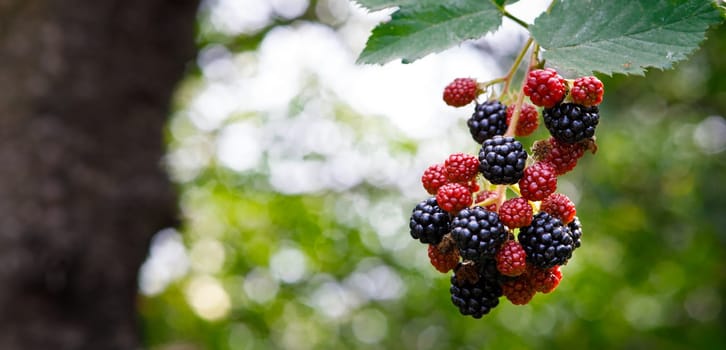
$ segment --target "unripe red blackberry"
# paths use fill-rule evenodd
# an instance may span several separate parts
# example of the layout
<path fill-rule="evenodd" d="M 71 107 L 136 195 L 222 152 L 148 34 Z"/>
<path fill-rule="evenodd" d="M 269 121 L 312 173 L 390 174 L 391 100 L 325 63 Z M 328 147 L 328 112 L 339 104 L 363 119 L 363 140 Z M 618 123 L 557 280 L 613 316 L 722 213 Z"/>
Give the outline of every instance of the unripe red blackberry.
<path fill-rule="evenodd" d="M 447 178 L 445 169 L 444 165 L 440 164 L 430 165 L 424 172 L 422 176 L 421 181 L 425 190 L 430 194 L 435 195 L 440 187 L 449 182 Z"/>
<path fill-rule="evenodd" d="M 467 183 L 467 185 L 469 188 L 472 194 L 478 193 L 481 189 L 480 185 L 476 179 Z"/>
<path fill-rule="evenodd" d="M 557 185 L 557 179 L 554 167 L 548 163 L 542 162 L 536 162 L 524 169 L 524 173 L 519 183 L 520 193 L 523 198 L 533 201 L 540 201 L 556 191 Z"/>
<path fill-rule="evenodd" d="M 462 153 L 456 153 L 450 155 L 446 160 L 444 164 L 446 177 L 449 182 L 468 182 L 474 179 L 478 173 L 479 162 L 476 156 Z"/>
<path fill-rule="evenodd" d="M 540 268 L 532 266 L 529 266 L 526 273 L 526 276 L 532 286 L 537 292 L 546 293 L 552 292 L 559 284 L 562 278 L 562 274 L 558 265 L 551 268 Z"/>
<path fill-rule="evenodd" d="M 438 245 L 430 244 L 428 248 L 428 256 L 432 265 L 441 273 L 446 273 L 454 268 L 459 263 L 460 257 L 458 250 L 452 241 L 451 245 L 446 247 L 448 249 L 442 249 L 441 246 L 445 243 L 446 238 Z"/>
<path fill-rule="evenodd" d="M 503 294 L 513 305 L 525 305 L 529 303 L 536 293 L 536 291 L 529 281 L 530 280 L 524 276 L 504 281 L 501 285 Z"/>
<path fill-rule="evenodd" d="M 475 203 L 480 203 L 488 200 L 497 198 L 498 196 L 497 192 L 493 191 L 484 191 L 476 195 Z M 496 200 L 491 203 L 483 207 L 488 211 L 497 212 L 497 204 Z"/>
<path fill-rule="evenodd" d="M 604 87 L 602 82 L 597 78 L 593 76 L 588 76 L 586 77 L 581 77 L 574 80 L 570 95 L 573 102 L 587 107 L 599 105 L 602 102 L 604 93 Z"/>
<path fill-rule="evenodd" d="M 557 175 L 562 175 L 574 169 L 577 164 L 579 158 L 583 157 L 586 146 L 580 143 L 569 144 L 561 142 L 551 136 L 549 139 L 536 141 L 533 146 L 533 156 L 535 160 L 550 163 L 555 169 Z"/>
<path fill-rule="evenodd" d="M 449 183 L 440 187 L 436 195 L 436 200 L 442 209 L 452 214 L 455 214 L 461 210 L 470 206 L 473 201 L 471 190 L 467 185 L 459 183 Z"/>
<path fill-rule="evenodd" d="M 528 103 L 523 103 L 515 130 L 515 136 L 523 137 L 532 134 L 539 126 L 538 120 L 539 120 L 538 112 L 536 107 Z M 507 117 L 506 122 L 508 126 L 510 126 L 513 113 L 516 106 L 514 105 L 509 105 L 506 110 Z"/>
<path fill-rule="evenodd" d="M 553 193 L 543 200 L 540 206 L 540 210 L 548 213 L 552 216 L 561 220 L 565 224 L 569 224 L 574 218 L 576 214 L 576 209 L 574 204 L 566 195 L 559 193 Z"/>
<path fill-rule="evenodd" d="M 499 209 L 498 213 L 503 224 L 512 229 L 529 225 L 532 221 L 533 211 L 532 207 L 527 200 L 521 197 L 507 199 Z"/>
<path fill-rule="evenodd" d="M 444 88 L 443 95 L 443 99 L 448 106 L 461 107 L 473 102 L 481 91 L 478 87 L 477 81 L 471 78 L 457 78 Z"/>
<path fill-rule="evenodd" d="M 568 91 L 566 80 L 559 75 L 553 68 L 531 70 L 528 74 L 527 80 L 523 88 L 524 94 L 529 97 L 533 104 L 547 108 L 551 108 L 563 100 Z"/>
<path fill-rule="evenodd" d="M 509 276 L 518 276 L 525 272 L 527 267 L 526 262 L 526 254 L 522 246 L 515 240 L 509 240 L 505 242 L 497 253 L 495 257 L 497 269 L 502 275 Z"/>

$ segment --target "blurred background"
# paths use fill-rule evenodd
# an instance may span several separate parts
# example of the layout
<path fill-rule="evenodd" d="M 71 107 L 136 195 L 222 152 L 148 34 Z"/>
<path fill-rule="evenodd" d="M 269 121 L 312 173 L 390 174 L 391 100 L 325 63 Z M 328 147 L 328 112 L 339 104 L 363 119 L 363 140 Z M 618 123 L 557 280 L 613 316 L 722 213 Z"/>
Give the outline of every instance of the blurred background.
<path fill-rule="evenodd" d="M 447 349 L 504 348 L 508 349 L 597 348 L 718 349 L 726 347 L 724 299 L 726 292 L 726 156 L 726 27 L 712 28 L 701 50 L 669 72 L 651 71 L 644 77 L 602 76 L 606 91 L 597 134 L 598 154 L 586 154 L 574 171 L 559 179 L 559 190 L 575 201 L 584 230 L 582 246 L 563 270 L 563 281 L 554 293 L 537 295 L 528 306 L 513 306 L 506 300 L 480 321 L 460 314 L 450 301 L 449 278 L 429 265 L 425 246 L 409 237 L 408 220 L 412 207 L 428 196 L 419 183 L 422 170 L 456 152 L 478 153 L 465 124 L 474 107 L 450 108 L 440 99 L 444 86 L 456 77 L 474 77 L 482 82 L 505 74 L 527 35 L 507 19 L 500 32 L 409 64 L 394 62 L 378 67 L 354 64 L 372 28 L 392 11 L 368 12 L 345 0 L 204 0 L 197 21 L 198 54 L 194 70 L 177 89 L 174 110 L 166 130 L 166 165 L 178 189 L 183 220 L 181 227 L 156 233 L 139 278 L 140 305 L 146 347 L 153 349 Z M 529 22 L 549 1 L 530 1 L 511 5 L 511 11 Z M 525 146 L 547 136 L 544 127 L 524 142 Z"/>

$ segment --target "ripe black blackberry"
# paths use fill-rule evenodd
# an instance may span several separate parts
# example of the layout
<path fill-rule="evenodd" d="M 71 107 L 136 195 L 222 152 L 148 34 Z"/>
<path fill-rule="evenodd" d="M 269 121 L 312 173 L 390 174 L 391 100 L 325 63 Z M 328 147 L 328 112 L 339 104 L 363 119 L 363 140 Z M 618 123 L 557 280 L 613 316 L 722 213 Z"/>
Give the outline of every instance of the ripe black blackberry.
<path fill-rule="evenodd" d="M 560 220 L 555 218 L 544 212 L 539 212 L 533 218 L 532 223 L 528 226 L 521 228 L 518 237 L 519 241 L 526 253 L 526 261 L 535 267 L 542 268 L 550 268 L 559 265 L 564 265 L 571 258 L 575 243 L 568 227 L 562 224 Z"/>
<path fill-rule="evenodd" d="M 573 240 L 573 251 L 581 246 L 582 228 L 579 218 L 576 215 L 574 218 L 567 226 L 571 233 Z"/>
<path fill-rule="evenodd" d="M 587 107 L 578 104 L 570 103 L 562 103 L 550 108 L 545 108 L 543 112 L 543 117 L 545 125 L 553 137 L 559 141 L 570 144 L 575 143 L 594 136 L 595 129 L 599 121 L 599 110 L 597 106 Z"/>
<path fill-rule="evenodd" d="M 504 275 L 498 270 L 497 266 L 497 262 L 495 258 L 485 258 L 475 264 L 477 271 L 480 276 L 485 276 L 485 278 L 495 280 L 501 283 L 511 278 L 511 277 Z"/>
<path fill-rule="evenodd" d="M 497 214 L 478 206 L 462 209 L 453 219 L 451 223 L 451 228 L 452 236 L 455 240 L 461 256 L 467 260 L 480 261 L 486 258 L 493 258 L 501 246 L 508 239 L 508 232 L 501 222 Z"/>
<path fill-rule="evenodd" d="M 496 135 L 503 135 L 506 131 L 507 127 L 506 120 L 506 106 L 498 101 L 488 101 L 481 104 L 477 104 L 474 112 L 467 122 L 470 132 L 474 140 L 480 144 L 486 140 Z"/>
<path fill-rule="evenodd" d="M 469 315 L 477 319 L 489 313 L 495 307 L 499 304 L 499 299 L 503 294 L 499 281 L 485 275 L 479 275 L 477 280 L 473 281 L 469 278 L 458 278 L 458 269 L 455 269 L 456 272 L 452 275 L 450 291 L 453 304 L 457 306 L 462 315 Z"/>
<path fill-rule="evenodd" d="M 490 183 L 495 184 L 513 184 L 518 182 L 522 177 L 526 162 L 528 156 L 521 143 L 512 137 L 494 136 L 492 139 L 485 140 L 479 153 L 479 170 Z"/>
<path fill-rule="evenodd" d="M 421 243 L 430 244 L 438 244 L 444 235 L 448 233 L 450 229 L 450 217 L 448 213 L 439 207 L 434 196 L 418 203 L 413 210 L 410 219 L 410 234 L 415 239 L 419 239 Z"/>

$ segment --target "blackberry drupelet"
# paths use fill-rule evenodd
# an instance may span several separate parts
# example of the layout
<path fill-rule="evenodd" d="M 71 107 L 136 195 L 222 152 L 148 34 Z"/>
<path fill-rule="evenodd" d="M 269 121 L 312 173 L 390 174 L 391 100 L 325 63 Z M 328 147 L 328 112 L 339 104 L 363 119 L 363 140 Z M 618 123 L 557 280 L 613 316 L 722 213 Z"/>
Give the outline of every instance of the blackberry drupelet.
<path fill-rule="evenodd" d="M 417 239 L 426 244 L 438 244 L 444 235 L 448 233 L 450 229 L 450 217 L 447 212 L 440 208 L 434 197 L 431 197 L 417 204 L 413 210 L 410 219 L 410 233 L 413 238 Z"/>
<path fill-rule="evenodd" d="M 512 137 L 496 136 L 485 141 L 479 153 L 479 170 L 487 180 L 493 184 L 513 184 L 518 182 L 522 177 L 526 162 L 528 156 L 521 143 Z"/>
<path fill-rule="evenodd" d="M 496 135 L 502 135 L 507 131 L 506 114 L 506 106 L 498 101 L 488 101 L 481 104 L 477 104 L 474 112 L 467 122 L 470 132 L 474 140 L 480 144 Z"/>
<path fill-rule="evenodd" d="M 501 246 L 508 239 L 508 232 L 499 219 L 498 215 L 479 206 L 462 209 L 453 219 L 451 223 L 451 228 L 452 236 L 455 240 L 461 256 L 467 260 L 480 261 L 486 258 L 493 258 Z"/>
<path fill-rule="evenodd" d="M 573 247 L 573 251 L 581 246 L 582 228 L 579 218 L 576 215 L 571 222 L 567 225 L 571 233 L 573 240 L 574 244 Z"/>
<path fill-rule="evenodd" d="M 559 265 L 566 264 L 571 257 L 574 246 L 574 241 L 571 233 L 568 227 L 562 224 L 560 220 L 555 218 L 544 212 L 539 212 L 533 218 L 532 223 L 528 226 L 521 228 L 518 237 L 520 243 L 524 249 L 527 255 L 526 259 L 527 263 L 539 268 L 550 268 Z"/>
<path fill-rule="evenodd" d="M 543 112 L 543 118 L 546 127 L 554 138 L 562 142 L 572 144 L 594 136 L 595 130 L 599 120 L 599 110 L 597 106 L 587 107 L 581 105 L 570 103 L 563 103 L 550 108 L 545 108 Z"/>

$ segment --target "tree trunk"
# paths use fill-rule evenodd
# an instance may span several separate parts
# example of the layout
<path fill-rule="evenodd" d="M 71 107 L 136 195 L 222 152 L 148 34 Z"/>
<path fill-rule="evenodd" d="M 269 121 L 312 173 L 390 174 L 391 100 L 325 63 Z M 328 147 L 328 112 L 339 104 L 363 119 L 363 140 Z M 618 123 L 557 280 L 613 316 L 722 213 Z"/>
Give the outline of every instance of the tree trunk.
<path fill-rule="evenodd" d="M 171 94 L 194 53 L 193 30 L 198 0 L 0 0 L 0 285 L 0 349 L 139 349 L 141 345 L 136 313 L 137 271 L 147 252 L 150 236 L 161 227 L 173 225 L 176 217 L 176 198 L 162 166 L 163 148 L 162 129 L 168 114 Z"/>

